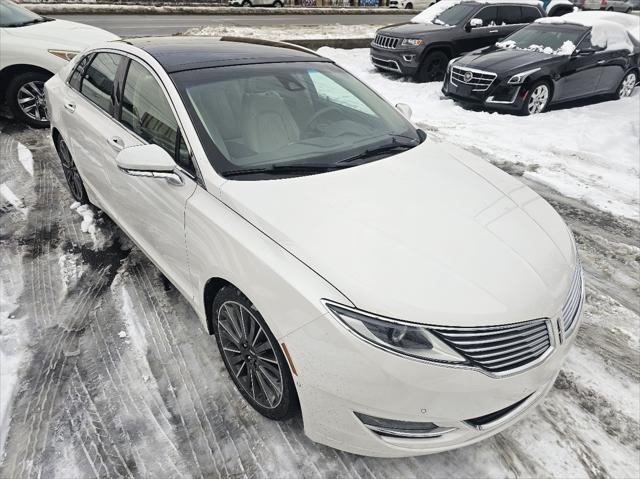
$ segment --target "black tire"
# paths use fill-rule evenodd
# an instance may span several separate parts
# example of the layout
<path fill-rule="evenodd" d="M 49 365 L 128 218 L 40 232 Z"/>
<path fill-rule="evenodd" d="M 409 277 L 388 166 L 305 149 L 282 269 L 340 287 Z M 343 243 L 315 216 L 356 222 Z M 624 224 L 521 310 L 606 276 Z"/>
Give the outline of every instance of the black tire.
<path fill-rule="evenodd" d="M 415 80 L 419 82 L 427 82 L 442 81 L 445 75 L 447 66 L 450 59 L 446 53 L 438 50 L 430 53 L 425 57 L 421 64 L 415 77 Z"/>
<path fill-rule="evenodd" d="M 60 136 L 55 143 L 56 150 L 62 165 L 63 172 L 70 192 L 74 200 L 82 204 L 87 204 L 91 205 L 82 179 L 73 160 L 70 152 L 64 140 Z"/>
<path fill-rule="evenodd" d="M 278 343 L 260 313 L 246 296 L 233 286 L 225 286 L 216 296 L 212 305 L 212 325 L 219 351 L 228 372 L 237 389 L 248 403 L 258 412 L 269 419 L 278 420 L 287 420 L 299 412 L 299 401 L 288 363 Z"/>
<path fill-rule="evenodd" d="M 405 9 L 413 9 L 413 5 L 412 3 L 408 3 L 405 5 Z"/>
<path fill-rule="evenodd" d="M 618 86 L 614 95 L 614 99 L 619 99 L 625 97 L 631 96 L 639 78 L 638 71 L 634 70 L 627 72 Z"/>
<path fill-rule="evenodd" d="M 49 125 L 44 98 L 44 84 L 52 75 L 47 73 L 36 71 L 29 71 L 16 75 L 9 83 L 6 93 L 6 103 L 12 114 L 16 120 L 37 128 L 47 128 Z M 28 100 L 31 96 L 34 100 Z"/>
<path fill-rule="evenodd" d="M 253 6 L 251 1 L 249 0 L 244 0 L 241 5 L 243 7 L 251 7 Z"/>
<path fill-rule="evenodd" d="M 283 3 L 279 0 L 277 0 L 273 2 L 272 6 L 275 8 L 281 8 L 283 7 Z"/>
<path fill-rule="evenodd" d="M 528 90 L 528 94 L 526 99 L 523 103 L 520 113 L 525 116 L 543 113 L 547 110 L 552 98 L 552 89 L 547 81 L 542 80 L 533 84 Z M 543 101 L 540 94 L 546 90 L 546 96 Z"/>

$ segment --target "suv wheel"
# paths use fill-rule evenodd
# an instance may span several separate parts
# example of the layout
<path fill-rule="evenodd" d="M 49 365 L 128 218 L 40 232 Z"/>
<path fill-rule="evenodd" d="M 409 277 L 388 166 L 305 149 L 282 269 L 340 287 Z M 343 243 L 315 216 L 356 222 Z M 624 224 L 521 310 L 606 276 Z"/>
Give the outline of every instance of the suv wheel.
<path fill-rule="evenodd" d="M 632 93 L 638 80 L 638 77 L 635 71 L 631 71 L 626 74 L 620 84 L 616 92 L 616 98 L 629 97 Z"/>
<path fill-rule="evenodd" d="M 236 287 L 226 286 L 215 297 L 212 308 L 213 328 L 217 344 L 224 363 L 229 374 L 237 389 L 251 406 L 265 417 L 276 420 L 288 419 L 298 412 L 299 404 L 295 388 L 288 364 L 276 340 L 261 315 L 252 303 Z"/>
<path fill-rule="evenodd" d="M 44 84 L 52 75 L 41 72 L 31 71 L 19 74 L 11 80 L 7 88 L 6 97 L 7 104 L 11 112 L 16 119 L 37 128 L 44 128 L 49 126 L 47 111 L 44 93 Z"/>
<path fill-rule="evenodd" d="M 549 86 L 544 80 L 536 83 L 530 88 L 528 98 L 523 102 L 522 113 L 525 115 L 539 114 L 545 111 L 549 103 L 551 96 L 551 91 Z"/>
<path fill-rule="evenodd" d="M 449 60 L 449 56 L 445 53 L 441 51 L 435 51 L 428 54 L 421 64 L 415 78 L 419 82 L 425 82 L 442 81 L 444 78 Z"/>
<path fill-rule="evenodd" d="M 408 3 L 405 5 L 405 9 L 413 9 L 413 5 L 412 3 Z"/>
<path fill-rule="evenodd" d="M 56 149 L 62 165 L 64 175 L 74 200 L 82 204 L 90 204 L 83 181 L 72 158 L 71 154 L 65 142 L 62 138 L 59 138 L 56 143 Z"/>

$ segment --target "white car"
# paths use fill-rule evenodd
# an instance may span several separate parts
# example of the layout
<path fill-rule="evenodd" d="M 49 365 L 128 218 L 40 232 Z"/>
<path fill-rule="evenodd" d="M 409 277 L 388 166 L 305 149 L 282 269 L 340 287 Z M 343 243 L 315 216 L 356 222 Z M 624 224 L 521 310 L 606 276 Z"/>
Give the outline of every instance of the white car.
<path fill-rule="evenodd" d="M 44 97 L 44 83 L 78 53 L 93 43 L 119 38 L 101 29 L 77 23 L 40 16 L 8 0 L 0 0 L 0 98 L 4 98 L 15 118 L 36 127 L 47 127 L 48 123 Z"/>
<path fill-rule="evenodd" d="M 431 141 L 408 121 L 408 106 L 392 107 L 364 84 L 327 59 L 300 47 L 263 41 L 196 37 L 136 38 L 105 44 L 79 57 L 45 84 L 53 136 L 74 200 L 97 205 L 116 222 L 185 296 L 215 339 L 230 377 L 249 404 L 268 418 L 285 419 L 301 411 L 306 434 L 315 441 L 357 454 L 392 457 L 432 453 L 467 445 L 494 434 L 517 421 L 541 401 L 552 386 L 578 328 L 584 292 L 581 269 L 572 235 L 558 214 L 535 192 L 484 160 L 451 145 Z"/>
<path fill-rule="evenodd" d="M 388 4 L 389 8 L 410 9 L 423 10 L 429 7 L 434 4 L 440 0 L 390 0 Z"/>
<path fill-rule="evenodd" d="M 253 6 L 268 7 L 281 8 L 284 6 L 283 1 L 285 0 L 229 0 L 229 6 L 240 7 L 255 7 Z"/>

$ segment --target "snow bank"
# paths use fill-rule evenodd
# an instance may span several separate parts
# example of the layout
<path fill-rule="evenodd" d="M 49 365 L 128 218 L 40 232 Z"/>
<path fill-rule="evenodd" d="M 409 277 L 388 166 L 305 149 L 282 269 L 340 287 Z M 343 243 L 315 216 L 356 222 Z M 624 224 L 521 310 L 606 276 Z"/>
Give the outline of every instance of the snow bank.
<path fill-rule="evenodd" d="M 373 38 L 380 25 L 343 25 L 339 24 L 327 25 L 276 25 L 262 26 L 258 29 L 249 26 L 217 25 L 206 26 L 193 28 L 184 33 L 188 35 L 198 35 L 218 37 L 228 36 L 235 37 L 256 37 L 262 39 L 277 41 L 304 39 L 320 39 L 339 38 L 343 39 L 358 38 Z"/>
<path fill-rule="evenodd" d="M 579 107 L 561 109 L 529 117 L 466 110 L 449 100 L 442 99 L 440 83 L 418 84 L 379 73 L 370 64 L 368 50 L 340 50 L 320 48 L 319 53 L 332 59 L 362 79 L 394 104 L 402 102 L 410 105 L 414 113 L 413 121 L 427 131 L 433 141 L 446 140 L 481 154 L 485 158 L 499 165 L 520 165 L 526 176 L 548 185 L 570 197 L 580 199 L 605 211 L 636 219 L 640 218 L 640 155 L 638 141 L 640 134 L 640 91 L 636 91 L 633 97 Z"/>
<path fill-rule="evenodd" d="M 549 47 L 545 47 L 541 45 L 537 45 L 533 44 L 526 48 L 518 48 L 516 42 L 512 40 L 508 40 L 501 42 L 496 42 L 496 46 L 500 48 L 509 49 L 515 49 L 532 51 L 539 52 L 552 55 L 571 55 L 577 46 L 572 42 L 568 40 L 563 43 L 560 48 L 554 50 L 553 48 Z"/>

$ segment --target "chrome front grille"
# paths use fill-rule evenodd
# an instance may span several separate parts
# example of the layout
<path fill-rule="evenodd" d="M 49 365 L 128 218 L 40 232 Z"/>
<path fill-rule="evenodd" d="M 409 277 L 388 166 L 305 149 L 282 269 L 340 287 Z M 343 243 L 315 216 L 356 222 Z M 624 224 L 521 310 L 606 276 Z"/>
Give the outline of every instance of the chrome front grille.
<path fill-rule="evenodd" d="M 446 328 L 438 327 L 430 329 L 446 343 L 468 359 L 470 363 L 492 374 L 501 375 L 517 372 L 537 362 L 551 349 L 551 338 L 549 321 L 542 319 L 500 326 L 462 328 Z"/>
<path fill-rule="evenodd" d="M 373 41 L 373 44 L 381 48 L 390 49 L 396 49 L 400 40 L 399 38 L 389 37 L 377 33 Z"/>
<path fill-rule="evenodd" d="M 465 85 L 469 85 L 473 87 L 473 91 L 486 91 L 497 77 L 496 73 L 477 70 L 468 68 L 454 66 L 451 67 L 450 82 L 456 86 Z"/>
<path fill-rule="evenodd" d="M 562 309 L 562 325 L 566 336 L 572 332 L 579 316 L 584 302 L 584 285 L 582 269 L 581 265 L 578 263 L 565 304 Z"/>

